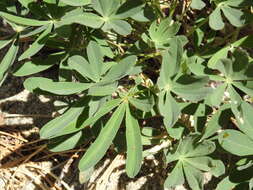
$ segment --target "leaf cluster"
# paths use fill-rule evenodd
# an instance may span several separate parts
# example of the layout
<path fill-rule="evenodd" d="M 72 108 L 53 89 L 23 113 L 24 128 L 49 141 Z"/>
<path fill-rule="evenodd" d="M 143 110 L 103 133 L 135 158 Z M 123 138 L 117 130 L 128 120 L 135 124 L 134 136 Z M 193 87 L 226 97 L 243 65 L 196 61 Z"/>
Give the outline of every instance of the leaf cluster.
<path fill-rule="evenodd" d="M 87 148 L 79 163 L 79 171 L 86 171 L 95 166 L 106 154 L 109 149 L 118 153 L 126 155 L 126 174 L 133 179 L 139 172 L 146 157 L 151 154 L 165 158 L 163 163 L 168 172 L 164 186 L 170 188 L 187 183 L 192 190 L 202 190 L 204 185 L 203 175 L 205 171 L 221 181 L 217 186 L 217 190 L 247 187 L 252 189 L 253 121 L 253 60 L 252 56 L 253 38 L 249 31 L 253 23 L 252 10 L 253 2 L 249 0 L 192 0 L 187 3 L 175 0 L 164 1 L 154 0 L 22 0 L 14 1 L 2 0 L 0 4 L 0 16 L 9 30 L 1 35 L 0 48 L 7 50 L 0 63 L 0 85 L 7 82 L 6 78 L 9 73 L 17 77 L 28 76 L 23 86 L 32 93 L 53 96 L 60 96 L 67 101 L 58 102 L 60 116 L 53 119 L 43 126 L 40 132 L 40 137 L 48 140 L 48 148 L 55 152 L 65 151 L 81 145 Z M 51 79 L 32 75 L 46 71 L 57 68 L 58 74 Z M 224 160 L 223 154 L 236 159 Z M 28 48 L 22 52 L 23 44 L 29 44 Z M 158 151 L 149 151 L 158 146 Z"/>

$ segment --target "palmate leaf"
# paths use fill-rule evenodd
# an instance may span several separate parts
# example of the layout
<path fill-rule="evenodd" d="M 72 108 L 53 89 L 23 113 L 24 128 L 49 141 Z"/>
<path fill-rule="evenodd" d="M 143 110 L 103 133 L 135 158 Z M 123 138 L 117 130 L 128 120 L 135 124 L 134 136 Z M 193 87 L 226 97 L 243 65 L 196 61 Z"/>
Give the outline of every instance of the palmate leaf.
<path fill-rule="evenodd" d="M 142 146 L 140 128 L 138 122 L 132 115 L 130 111 L 129 104 L 126 109 L 126 132 L 127 146 L 127 150 L 126 169 L 127 175 L 132 178 L 134 178 L 138 173 L 140 169 L 142 160 Z"/>
<path fill-rule="evenodd" d="M 184 182 L 184 175 L 191 189 L 196 189 L 203 190 L 203 176 L 202 171 L 212 171 L 217 170 L 216 172 L 217 175 L 222 175 L 225 171 L 223 163 L 217 164 L 217 161 L 212 159 L 213 158 L 206 156 L 214 152 L 215 148 L 216 148 L 214 143 L 210 141 L 206 141 L 198 142 L 198 136 L 194 135 L 190 135 L 179 141 L 180 142 L 174 154 L 169 152 L 166 156 L 167 163 L 169 163 L 178 160 L 176 165 L 166 180 L 165 184 L 169 187 L 173 187 Z M 220 167 L 218 168 L 216 170 L 216 167 Z"/>
<path fill-rule="evenodd" d="M 92 6 L 101 16 L 101 21 L 103 21 L 103 23 L 102 30 L 106 32 L 112 30 L 121 35 L 125 36 L 131 33 L 132 28 L 130 24 L 127 22 L 123 20 L 139 12 L 143 3 L 140 1 L 126 1 L 125 3 L 121 4 L 121 2 L 117 0 L 92 0 Z"/>
<path fill-rule="evenodd" d="M 178 22 L 174 22 L 171 18 L 168 18 L 163 20 L 159 23 L 156 22 L 158 21 L 154 21 L 151 25 L 148 31 L 149 33 L 149 39 L 147 39 L 151 41 L 155 44 L 156 48 L 163 48 L 167 46 L 169 45 L 167 44 L 172 44 L 172 46 L 175 42 L 174 41 L 170 42 L 171 39 L 176 35 L 180 28 L 180 24 Z M 146 38 L 144 34 L 142 37 L 143 37 L 144 41 L 146 41 L 145 38 Z M 177 44 L 178 43 L 174 44 L 177 45 Z"/>
<path fill-rule="evenodd" d="M 73 56 L 68 59 L 68 65 L 74 70 L 81 74 L 83 77 L 88 78 L 95 82 L 99 82 L 100 79 L 103 72 L 104 67 L 103 63 L 103 59 L 104 55 L 103 56 L 101 48 L 97 42 L 93 41 L 92 41 L 88 44 L 87 49 L 87 54 L 89 62 L 83 57 L 78 55 L 75 55 Z M 112 82 L 114 81 L 109 81 Z"/>
<path fill-rule="evenodd" d="M 95 141 L 89 148 L 81 159 L 79 163 L 79 168 L 82 172 L 83 171 L 95 165 L 104 155 L 112 143 L 113 140 L 116 135 L 125 114 L 126 104 L 124 103 L 118 107 L 109 120 L 100 132 L 98 137 L 97 137 Z"/>

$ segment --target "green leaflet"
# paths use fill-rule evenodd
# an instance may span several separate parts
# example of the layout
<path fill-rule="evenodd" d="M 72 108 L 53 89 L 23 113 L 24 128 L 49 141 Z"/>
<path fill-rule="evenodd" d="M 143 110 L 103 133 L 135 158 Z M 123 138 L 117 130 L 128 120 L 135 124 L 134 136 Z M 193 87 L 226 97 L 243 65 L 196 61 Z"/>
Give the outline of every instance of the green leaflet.
<path fill-rule="evenodd" d="M 138 173 L 141 167 L 142 157 L 142 145 L 141 138 L 140 127 L 137 120 L 133 117 L 130 111 L 129 104 L 126 109 L 126 132 L 127 146 L 127 150 L 126 169 L 127 175 L 132 178 L 134 178 Z"/>
<path fill-rule="evenodd" d="M 234 8 L 232 8 L 229 6 L 222 6 L 222 10 L 224 14 L 229 21 L 232 25 L 237 27 L 241 27 L 243 26 L 245 21 L 243 17 L 243 12 Z"/>
<path fill-rule="evenodd" d="M 17 52 L 18 54 L 19 45 L 16 40 L 12 43 L 12 44 L 8 51 L 2 60 L 0 64 L 0 86 L 1 86 L 3 82 L 7 75 L 7 73 L 9 69 L 14 62 L 16 58 Z"/>
<path fill-rule="evenodd" d="M 98 83 L 100 79 L 103 72 L 104 65 L 103 62 L 103 55 L 101 49 L 102 49 L 97 42 L 93 41 L 91 41 L 88 45 L 87 49 L 87 53 L 89 62 L 87 62 L 87 60 L 81 56 L 77 55 L 73 56 L 68 59 L 68 65 L 74 70 L 75 70 L 81 74 L 82 76 L 87 77 L 95 82 L 97 82 Z M 110 83 L 114 81 L 109 81 Z"/>
<path fill-rule="evenodd" d="M 134 1 L 127 1 L 123 4 L 121 5 L 117 11 L 116 15 L 114 17 L 123 19 L 126 18 L 131 17 L 139 13 L 141 15 L 139 16 L 147 17 L 145 16 L 149 17 L 144 13 L 144 15 L 142 11 L 144 9 L 144 5 L 145 5 L 142 0 L 136 0 Z M 147 18 L 142 18 L 145 19 L 147 21 L 148 21 Z M 148 12 L 151 14 L 152 14 L 152 12 Z M 151 17 L 153 16 L 151 15 L 150 15 Z"/>
<path fill-rule="evenodd" d="M 186 151 L 188 152 L 183 155 L 186 155 L 188 157 L 199 157 L 204 156 L 210 154 L 215 151 L 216 146 L 215 145 L 213 142 L 209 141 L 204 141 L 200 143 L 195 143 L 193 147 L 191 147 Z M 192 141 L 191 143 L 192 145 L 194 141 Z"/>
<path fill-rule="evenodd" d="M 43 130 L 43 135 L 46 138 L 53 138 L 64 135 L 73 133 L 81 130 L 89 126 L 94 124 L 99 119 L 116 107 L 121 103 L 121 99 L 114 99 L 116 100 L 111 100 L 105 103 L 100 107 L 99 107 L 97 112 L 93 115 L 89 115 L 88 111 L 85 111 L 83 116 L 79 119 L 78 117 L 80 116 L 80 112 L 70 117 L 69 123 L 63 125 L 61 122 L 65 119 L 68 119 L 69 117 L 67 113 L 67 112 L 63 114 L 62 118 L 57 118 L 51 122 L 51 121 L 42 128 Z M 77 108 L 73 107 L 73 111 Z M 44 135 L 46 133 L 49 135 Z M 87 98 L 88 102 L 89 98 Z M 70 110 L 72 109 L 71 107 Z M 84 109 L 83 107 L 82 110 Z"/>
<path fill-rule="evenodd" d="M 115 82 L 111 83 L 97 82 L 99 83 L 96 83 L 92 86 L 90 87 L 88 91 L 88 95 L 95 96 L 105 96 L 110 95 L 116 91 L 117 89 L 117 84 L 119 83 Z"/>
<path fill-rule="evenodd" d="M 83 111 L 85 107 L 84 106 L 85 102 L 81 101 L 80 102 L 76 102 L 73 106 L 62 115 L 50 121 L 45 125 L 44 125 L 40 131 L 40 137 L 43 139 L 48 139 L 63 135 L 65 135 L 61 132 L 64 131 L 65 128 L 68 128 L 74 126 L 77 128 L 79 127 L 78 117 L 80 116 Z M 64 133 L 67 134 L 69 133 Z"/>
<path fill-rule="evenodd" d="M 52 22 L 50 21 L 40 21 L 38 20 L 25 18 L 17 16 L 12 15 L 8 13 L 2 12 L 0 12 L 0 16 L 9 21 L 14 23 L 26 26 L 40 26 L 44 25 L 49 24 Z"/>
<path fill-rule="evenodd" d="M 228 0 L 230 1 L 226 0 L 228 1 L 224 2 L 224 4 L 234 7 L 239 7 L 252 6 L 253 4 L 253 2 L 250 0 Z"/>
<path fill-rule="evenodd" d="M 155 102 L 154 101 L 153 97 L 149 98 L 144 97 L 146 98 L 145 99 L 135 98 L 130 97 L 129 100 L 130 103 L 140 110 L 145 111 L 143 112 L 147 112 L 151 111 L 151 110 L 153 107 Z"/>
<path fill-rule="evenodd" d="M 208 77 L 193 77 L 189 76 L 185 75 L 187 76 L 181 76 L 172 86 L 172 91 L 181 97 L 191 101 L 198 101 L 203 99 L 209 94 L 212 92 L 212 89 L 208 87 L 205 87 L 205 85 L 208 81 Z"/>
<path fill-rule="evenodd" d="M 243 101 L 239 109 L 239 110 L 241 113 L 240 115 L 238 114 L 234 116 L 236 117 L 239 129 L 242 131 L 249 137 L 253 140 L 253 126 L 252 128 L 253 119 L 252 115 L 253 113 L 253 109 L 252 105 L 248 103 Z"/>
<path fill-rule="evenodd" d="M 192 0 L 191 5 L 190 4 L 191 8 L 199 10 L 203 9 L 206 5 L 206 3 L 205 3 L 201 0 Z"/>
<path fill-rule="evenodd" d="M 180 27 L 180 23 L 176 22 L 174 22 L 171 18 L 167 18 L 160 21 L 162 22 L 158 24 L 157 21 L 154 21 L 151 25 L 148 31 L 149 33 L 149 37 L 144 34 L 142 36 L 143 40 L 147 43 L 151 43 L 150 42 L 154 43 L 155 47 L 158 48 L 166 48 L 170 45 L 178 45 L 173 43 L 175 42 L 173 40 L 171 43 L 171 39 L 174 40 L 174 38 L 177 32 L 179 31 Z M 153 46 L 152 44 L 149 45 Z"/>
<path fill-rule="evenodd" d="M 237 184 L 232 182 L 229 180 L 229 176 L 228 176 L 224 178 L 217 186 L 216 190 L 233 189 Z"/>
<path fill-rule="evenodd" d="M 143 158 L 154 155 L 158 158 L 166 158 L 163 168 L 169 171 L 163 188 L 174 189 L 180 184 L 194 190 L 201 190 L 205 188 L 203 177 L 205 172 L 218 178 L 215 182 L 224 179 L 216 189 L 248 189 L 253 187 L 253 130 L 252 126 L 253 122 L 253 59 L 252 55 L 253 37 L 250 33 L 253 17 L 252 13 L 253 0 L 193 0 L 189 1 L 125 0 L 0 0 L 0 16 L 5 28 L 0 28 L 0 47 L 3 59 L 0 64 L 0 85 L 8 73 L 27 79 L 24 83 L 25 88 L 35 94 L 56 96 L 61 99 L 54 104 L 60 116 L 53 119 L 44 125 L 40 132 L 41 138 L 47 140 L 49 149 L 54 152 L 63 151 L 82 146 L 87 148 L 79 164 L 83 182 L 90 178 L 96 164 L 105 156 L 109 148 L 111 153 L 126 155 L 125 174 L 134 179 L 140 170 Z M 13 64 L 18 53 L 20 62 Z M 0 98 L 7 96 L 0 89 Z M 5 81 L 4 87 L 9 86 L 9 81 Z M 43 77 L 28 76 L 36 74 Z"/>
<path fill-rule="evenodd" d="M 210 141 L 206 141 L 198 142 L 198 135 L 190 135 L 182 139 L 181 139 L 177 148 L 176 151 L 169 152 L 166 156 L 167 163 L 169 163 L 178 160 L 177 164 L 172 172 L 169 176 L 165 183 L 169 187 L 173 187 L 178 184 L 184 183 L 184 176 L 182 170 L 183 169 L 186 179 L 191 189 L 196 189 L 203 190 L 203 176 L 202 171 L 212 171 L 217 176 L 222 175 L 225 171 L 225 165 L 221 162 L 217 163 L 217 161 L 212 159 L 213 158 L 206 156 L 214 152 L 215 148 L 216 148 L 214 143 Z"/>
<path fill-rule="evenodd" d="M 104 24 L 108 26 L 104 27 L 106 26 L 102 27 L 106 30 L 108 29 L 106 28 L 110 28 L 119 34 L 125 36 L 130 34 L 132 29 L 131 25 L 127 22 L 123 20 L 111 20 L 107 22 Z"/>
<path fill-rule="evenodd" d="M 172 89 L 173 87 L 171 83 L 172 83 L 172 77 L 178 73 L 179 72 L 183 54 L 183 48 L 182 44 L 180 40 L 176 38 L 174 38 L 170 41 L 172 42 L 170 47 L 163 53 L 162 52 L 162 57 L 163 59 L 161 68 L 160 75 L 158 79 L 158 87 L 161 89 Z"/>
<path fill-rule="evenodd" d="M 95 79 L 97 80 L 95 81 L 99 81 L 101 74 L 103 66 L 102 64 L 103 62 L 103 56 L 100 47 L 97 42 L 91 41 L 88 46 L 87 49 L 87 54 L 90 65 L 90 69 L 91 69 Z"/>
<path fill-rule="evenodd" d="M 62 59 L 65 54 L 65 52 L 59 52 L 61 53 L 52 54 L 48 56 L 48 57 L 44 59 L 39 57 L 36 57 L 32 59 L 31 60 L 26 62 L 22 65 L 17 68 L 14 72 L 13 75 L 16 76 L 25 76 L 33 74 L 38 73 L 47 69 L 53 66 Z"/>
<path fill-rule="evenodd" d="M 222 147 L 227 151 L 235 155 L 242 156 L 246 156 L 253 155 L 253 141 L 248 136 L 244 134 L 239 131 L 228 129 L 219 134 L 219 142 Z"/>
<path fill-rule="evenodd" d="M 29 4 L 34 2 L 34 0 L 18 0 L 24 7 L 28 8 L 28 6 Z"/>
<path fill-rule="evenodd" d="M 110 82 L 118 80 L 128 75 L 132 70 L 136 62 L 137 58 L 136 56 L 129 56 L 123 59 L 117 64 L 113 65 L 111 68 L 102 80 L 104 82 Z"/>
<path fill-rule="evenodd" d="M 120 1 L 116 0 L 92 0 L 92 6 L 102 17 L 101 19 L 103 22 L 102 30 L 106 32 L 112 30 L 121 35 L 125 36 L 131 33 L 132 28 L 130 24 L 122 19 L 124 19 L 131 15 L 135 13 L 140 9 L 136 8 L 133 8 L 127 9 L 123 6 L 133 2 L 127 1 L 120 8 Z"/>
<path fill-rule="evenodd" d="M 118 7 L 119 9 L 120 2 L 116 0 L 92 0 L 92 5 L 95 10 L 103 16 L 108 17 L 110 16 L 117 11 Z"/>
<path fill-rule="evenodd" d="M 212 166 L 212 159 L 210 157 L 204 156 L 200 156 L 198 157 L 194 157 L 186 158 L 185 161 L 186 162 L 195 168 L 199 169 L 197 170 L 206 171 L 210 171 Z"/>
<path fill-rule="evenodd" d="M 219 30 L 223 29 L 225 25 L 222 18 L 221 14 L 221 10 L 224 14 L 224 15 L 229 21 L 233 26 L 237 27 L 241 27 L 243 26 L 245 22 L 244 13 L 241 11 L 237 9 L 231 7 L 225 2 L 220 2 L 217 7 L 211 14 L 209 18 L 209 24 L 211 28 L 215 30 Z"/>
<path fill-rule="evenodd" d="M 49 24 L 48 28 L 43 32 L 29 48 L 19 57 L 19 61 L 23 60 L 24 59 L 30 58 L 31 57 L 40 51 L 45 45 L 45 44 L 47 41 L 52 30 L 53 26 L 53 24 Z"/>
<path fill-rule="evenodd" d="M 49 150 L 53 152 L 60 152 L 70 150 L 74 148 L 80 144 L 83 143 L 88 140 L 91 139 L 92 135 L 91 134 L 88 130 L 84 131 L 84 130 L 76 133 L 59 137 L 55 139 L 51 139 L 48 146 Z"/>
<path fill-rule="evenodd" d="M 221 160 L 212 160 L 212 165 L 210 173 L 216 177 L 218 177 L 224 174 L 225 172 L 225 166 Z"/>
<path fill-rule="evenodd" d="M 68 64 L 71 68 L 79 73 L 84 77 L 88 77 L 90 79 L 94 81 L 97 81 L 96 75 L 93 74 L 93 71 L 90 64 L 88 63 L 86 59 L 81 56 L 77 55 L 73 56 L 68 59 Z"/>
<path fill-rule="evenodd" d="M 79 168 L 82 172 L 83 171 L 95 165 L 104 155 L 112 143 L 113 140 L 116 135 L 125 114 L 126 104 L 124 103 L 117 108 L 109 120 L 100 132 L 94 143 L 92 144 L 81 159 L 79 163 Z"/>
<path fill-rule="evenodd" d="M 235 50 L 233 49 L 240 46 L 242 47 L 251 48 L 253 47 L 252 43 L 253 37 L 253 35 L 248 35 L 238 40 L 230 45 L 227 46 L 223 48 L 214 54 L 208 62 L 208 67 L 213 68 L 214 68 L 219 59 L 224 58 L 226 58 L 228 53 L 230 49 Z"/>
<path fill-rule="evenodd" d="M 179 72 L 180 68 L 180 66 L 183 54 L 183 48 L 182 44 L 180 40 L 176 38 L 174 38 L 171 40 L 171 44 L 167 51 L 166 51 L 162 54 L 163 60 L 160 75 L 161 79 L 159 80 L 167 81 L 166 77 L 171 77 L 175 75 Z"/>
<path fill-rule="evenodd" d="M 219 7 L 217 8 L 213 11 L 209 17 L 209 24 L 211 28 L 215 30 L 219 30 L 223 29 L 225 25 L 222 19 L 221 14 L 221 10 Z"/>
<path fill-rule="evenodd" d="M 102 105 L 94 115 L 86 120 L 85 121 L 82 125 L 84 127 L 89 125 L 93 125 L 96 121 L 109 112 L 116 107 L 121 103 L 121 99 L 113 99 L 109 101 Z"/>
<path fill-rule="evenodd" d="M 12 39 L 8 39 L 10 40 L 0 40 L 0 50 L 9 44 L 14 40 Z"/>
<path fill-rule="evenodd" d="M 188 183 L 191 188 L 191 189 L 196 190 L 202 190 L 203 188 L 203 180 L 204 180 L 202 172 L 188 164 L 186 165 L 184 165 L 184 172 Z"/>
<path fill-rule="evenodd" d="M 228 125 L 229 119 L 232 115 L 232 112 L 230 110 L 230 105 L 228 104 L 224 104 L 226 105 L 222 105 L 218 111 L 212 115 L 212 116 L 205 127 L 203 131 L 203 136 L 202 136 L 200 141 L 201 141 L 208 138 L 214 134 L 223 127 L 227 125 Z"/>
<path fill-rule="evenodd" d="M 209 100 L 211 104 L 211 105 L 215 106 L 219 106 L 221 104 L 223 96 L 224 96 L 225 91 L 227 87 L 227 85 L 228 84 L 224 83 L 220 85 L 214 90 L 213 91 L 209 96 L 208 94 L 207 100 Z"/>
<path fill-rule="evenodd" d="M 175 154 L 182 155 L 186 157 L 194 157 L 205 156 L 212 153 L 215 149 L 215 145 L 213 142 L 209 141 L 196 142 L 198 136 L 190 135 L 181 140 L 180 142 L 177 149 Z"/>
<path fill-rule="evenodd" d="M 253 89 L 251 88 L 249 88 L 241 83 L 242 82 L 233 82 L 233 85 L 241 90 L 247 94 L 252 97 L 253 95 Z"/>
<path fill-rule="evenodd" d="M 95 14 L 86 12 L 87 13 L 83 13 L 76 15 L 75 15 L 68 17 L 63 18 L 56 24 L 59 25 L 69 25 L 75 23 L 83 25 L 94 28 L 100 28 L 102 26 L 103 22 L 102 17 L 99 16 Z"/>
<path fill-rule="evenodd" d="M 67 5 L 76 6 L 84 6 L 90 4 L 91 0 L 60 0 L 61 2 L 67 4 Z"/>
<path fill-rule="evenodd" d="M 173 127 L 173 126 L 177 121 L 181 112 L 179 107 L 177 103 L 171 95 L 170 92 L 164 92 L 164 91 L 159 94 L 159 98 L 158 107 L 161 114 L 164 118 L 164 124 L 167 130 L 169 129 L 167 128 Z"/>
<path fill-rule="evenodd" d="M 86 90 L 92 86 L 92 83 L 85 83 L 67 82 L 55 82 L 49 79 L 40 77 L 31 77 L 26 80 L 24 84 L 25 88 L 32 92 L 37 89 L 41 89 L 41 90 L 55 94 L 62 95 L 69 95 L 79 93 L 85 90 Z"/>
<path fill-rule="evenodd" d="M 182 164 L 181 162 L 178 162 L 172 171 L 168 176 L 166 179 L 165 184 L 164 182 L 164 187 L 168 188 L 175 187 L 178 185 L 184 184 L 185 180 L 184 181 L 184 176 Z"/>

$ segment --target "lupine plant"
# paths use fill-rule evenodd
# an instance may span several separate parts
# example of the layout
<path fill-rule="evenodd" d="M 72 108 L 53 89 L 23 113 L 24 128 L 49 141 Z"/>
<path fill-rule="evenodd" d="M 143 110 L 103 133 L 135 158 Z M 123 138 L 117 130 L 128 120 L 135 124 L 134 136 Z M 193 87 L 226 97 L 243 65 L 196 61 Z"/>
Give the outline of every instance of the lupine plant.
<path fill-rule="evenodd" d="M 24 87 L 32 93 L 53 96 L 61 96 L 65 101 L 60 102 L 59 116 L 46 123 L 40 130 L 40 137 L 47 140 L 50 151 L 58 152 L 72 149 L 78 145 L 86 149 L 79 162 L 79 168 L 82 172 L 94 167 L 106 154 L 110 150 L 126 156 L 126 174 L 133 179 L 139 172 L 146 157 L 151 154 L 160 159 L 168 173 L 163 186 L 171 188 L 183 183 L 193 190 L 203 190 L 204 180 L 203 175 L 207 172 L 219 181 L 216 190 L 241 189 L 253 189 L 253 106 L 253 50 L 252 0 L 97 0 L 0 0 L 0 16 L 5 27 L 1 26 L 0 48 L 7 51 L 0 63 L 0 84 L 11 82 L 6 80 L 7 76 L 26 77 Z M 58 75 L 51 78 L 38 77 L 37 73 L 49 71 L 48 69 L 57 70 Z M 159 151 L 149 152 L 154 146 Z"/>

